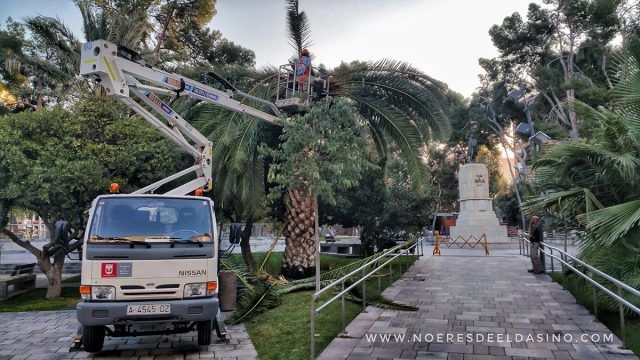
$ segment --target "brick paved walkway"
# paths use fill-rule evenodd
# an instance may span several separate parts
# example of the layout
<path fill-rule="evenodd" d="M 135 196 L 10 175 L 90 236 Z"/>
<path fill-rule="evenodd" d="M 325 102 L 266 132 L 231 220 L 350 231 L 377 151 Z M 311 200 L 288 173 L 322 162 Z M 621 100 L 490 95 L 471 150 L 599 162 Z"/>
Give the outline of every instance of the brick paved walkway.
<path fill-rule="evenodd" d="M 534 275 L 526 272 L 530 264 L 526 258 L 492 252 L 492 256 L 456 256 L 426 257 L 415 263 L 403 277 L 384 292 L 386 296 L 399 302 L 419 307 L 419 312 L 399 312 L 369 307 L 367 313 L 360 314 L 347 328 L 346 336 L 334 339 L 321 355 L 320 359 L 510 359 L 533 358 L 568 359 L 639 359 L 628 350 L 620 350 L 620 340 L 613 336 L 613 342 L 604 340 L 611 333 L 568 293 L 546 275 Z M 392 334 L 389 340 L 384 341 L 380 334 Z M 451 334 L 448 342 L 445 335 L 438 341 L 438 334 Z M 537 335 L 543 336 L 542 341 L 537 341 Z M 584 333 L 587 338 L 585 342 L 581 337 Z M 447 253 L 455 253 L 451 248 Z"/>
<path fill-rule="evenodd" d="M 45 311 L 39 312 L 0 313 L 0 360 L 36 359 L 61 359 L 94 357 L 98 358 L 141 359 L 222 359 L 256 359 L 257 353 L 243 325 L 233 326 L 227 328 L 231 338 L 228 343 L 215 344 L 207 347 L 198 347 L 196 333 L 167 336 L 151 336 L 124 338 L 106 338 L 103 352 L 94 355 L 84 352 L 68 352 L 78 327 L 74 311 Z M 214 333 L 213 340 L 217 339 Z"/>

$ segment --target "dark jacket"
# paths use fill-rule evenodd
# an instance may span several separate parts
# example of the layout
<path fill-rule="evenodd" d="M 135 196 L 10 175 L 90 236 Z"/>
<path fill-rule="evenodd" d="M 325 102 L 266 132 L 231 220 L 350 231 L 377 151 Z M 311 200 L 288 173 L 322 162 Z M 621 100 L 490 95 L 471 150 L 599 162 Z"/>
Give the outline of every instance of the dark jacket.
<path fill-rule="evenodd" d="M 531 242 L 543 242 L 543 228 L 541 223 L 535 225 L 531 232 L 530 239 Z"/>

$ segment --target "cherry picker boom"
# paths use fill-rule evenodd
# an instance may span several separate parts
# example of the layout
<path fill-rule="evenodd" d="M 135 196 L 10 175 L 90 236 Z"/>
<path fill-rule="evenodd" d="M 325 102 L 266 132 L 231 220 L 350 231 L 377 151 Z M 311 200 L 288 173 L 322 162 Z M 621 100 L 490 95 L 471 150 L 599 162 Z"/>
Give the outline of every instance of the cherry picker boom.
<path fill-rule="evenodd" d="M 195 171 L 197 178 L 166 193 L 170 195 L 182 195 L 192 193 L 197 189 L 211 190 L 212 184 L 212 169 L 211 159 L 212 143 L 184 119 L 157 95 L 184 96 L 195 99 L 239 113 L 255 117 L 263 121 L 274 124 L 280 113 L 275 104 L 237 90 L 223 79 L 214 74 L 210 73 L 224 84 L 228 91 L 218 90 L 198 81 L 186 78 L 178 74 L 167 72 L 153 67 L 145 63 L 136 52 L 104 40 L 86 42 L 82 47 L 81 56 L 80 75 L 94 79 L 103 87 L 108 95 L 117 98 L 195 158 L 195 165 L 136 191 L 132 194 L 141 194 L 154 191 L 165 184 Z M 271 108 L 274 114 L 269 114 L 240 102 L 233 97 L 238 96 L 264 104 Z M 136 100 L 140 101 L 164 118 L 166 123 L 159 119 Z"/>

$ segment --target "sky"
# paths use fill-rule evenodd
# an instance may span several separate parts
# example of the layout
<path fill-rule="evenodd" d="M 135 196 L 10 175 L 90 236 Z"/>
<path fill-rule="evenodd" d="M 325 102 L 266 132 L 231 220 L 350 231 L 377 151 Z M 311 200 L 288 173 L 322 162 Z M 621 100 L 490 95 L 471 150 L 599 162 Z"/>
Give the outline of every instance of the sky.
<path fill-rule="evenodd" d="M 495 57 L 497 53 L 487 32 L 492 25 L 501 23 L 504 18 L 517 11 L 524 15 L 530 0 L 300 0 L 300 9 L 307 13 L 311 27 L 312 45 L 310 49 L 316 64 L 323 63 L 329 68 L 339 65 L 341 61 L 392 59 L 406 61 L 431 76 L 448 84 L 451 89 L 468 97 L 479 85 L 478 75 L 483 72 L 477 61 L 482 57 Z M 257 66 L 284 64 L 293 53 L 286 37 L 286 16 L 284 0 L 217 0 L 217 14 L 209 25 L 213 29 L 220 30 L 226 38 L 255 51 Z M 71 0 L 0 0 L 0 23 L 3 27 L 8 16 L 18 19 L 39 14 L 59 17 L 77 34 L 81 35 L 81 18 L 79 12 Z"/>

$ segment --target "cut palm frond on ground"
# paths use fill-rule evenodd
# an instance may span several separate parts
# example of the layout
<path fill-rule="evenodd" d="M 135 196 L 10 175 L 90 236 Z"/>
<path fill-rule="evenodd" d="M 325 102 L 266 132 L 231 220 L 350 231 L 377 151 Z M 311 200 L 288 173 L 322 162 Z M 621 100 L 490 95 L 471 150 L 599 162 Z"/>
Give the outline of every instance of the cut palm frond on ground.
<path fill-rule="evenodd" d="M 288 281 L 283 278 L 266 273 L 262 274 L 251 274 L 247 272 L 246 267 L 239 257 L 230 257 L 221 261 L 223 268 L 229 271 L 234 271 L 242 284 L 239 290 L 239 298 L 236 310 L 228 320 L 230 324 L 234 324 L 247 321 L 268 310 L 280 305 L 283 296 L 295 292 L 315 290 L 315 277 L 310 277 L 298 280 Z M 326 271 L 321 274 L 321 283 L 323 287 L 347 275 L 373 259 L 380 257 L 380 253 L 369 257 L 356 260 L 348 264 L 332 270 Z M 404 311 L 417 311 L 415 307 L 397 303 L 385 298 L 375 291 L 369 291 L 367 295 L 366 303 L 380 308 Z M 362 303 L 361 287 L 356 286 L 344 297 L 349 301 L 358 304 Z M 345 284 L 346 288 L 355 281 L 347 280 Z M 381 257 L 380 263 L 387 258 Z M 397 261 L 405 261 L 403 258 Z M 388 277 L 393 275 L 389 272 Z"/>

